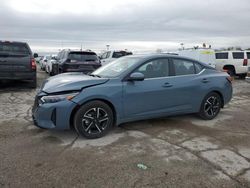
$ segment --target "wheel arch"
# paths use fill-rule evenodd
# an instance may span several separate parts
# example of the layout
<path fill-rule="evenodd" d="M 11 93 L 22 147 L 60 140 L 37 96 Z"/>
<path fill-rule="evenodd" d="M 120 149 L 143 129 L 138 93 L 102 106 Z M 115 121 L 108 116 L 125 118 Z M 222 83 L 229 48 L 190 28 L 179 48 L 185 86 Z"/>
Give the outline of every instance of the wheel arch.
<path fill-rule="evenodd" d="M 114 125 L 116 125 L 117 119 L 117 113 L 115 108 L 113 104 L 109 100 L 100 98 L 93 98 L 95 99 L 91 99 L 86 101 L 82 104 L 81 105 L 77 105 L 72 111 L 70 117 L 70 129 L 74 129 L 74 117 L 76 113 L 79 109 L 82 106 L 89 102 L 94 101 L 101 101 L 107 104 L 111 109 L 113 113 L 114 117 Z"/>

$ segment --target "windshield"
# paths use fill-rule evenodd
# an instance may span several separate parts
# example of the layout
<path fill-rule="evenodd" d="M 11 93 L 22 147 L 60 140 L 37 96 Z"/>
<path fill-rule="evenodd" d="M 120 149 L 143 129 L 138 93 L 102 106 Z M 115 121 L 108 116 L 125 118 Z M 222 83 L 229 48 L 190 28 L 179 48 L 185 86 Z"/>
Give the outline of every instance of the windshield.
<path fill-rule="evenodd" d="M 68 58 L 68 59 L 72 60 L 81 61 L 97 61 L 98 59 L 97 55 L 95 53 L 85 52 L 70 52 Z"/>
<path fill-rule="evenodd" d="M 92 73 L 92 75 L 96 75 L 102 77 L 112 78 L 117 77 L 134 65 L 138 62 L 140 58 L 138 57 L 124 57 L 119 59 L 118 59 L 98 69 Z"/>
<path fill-rule="evenodd" d="M 30 50 L 29 49 L 25 43 L 2 43 L 1 41 L 0 46 L 0 52 L 6 52 L 14 54 L 24 54 L 28 55 L 30 54 Z"/>

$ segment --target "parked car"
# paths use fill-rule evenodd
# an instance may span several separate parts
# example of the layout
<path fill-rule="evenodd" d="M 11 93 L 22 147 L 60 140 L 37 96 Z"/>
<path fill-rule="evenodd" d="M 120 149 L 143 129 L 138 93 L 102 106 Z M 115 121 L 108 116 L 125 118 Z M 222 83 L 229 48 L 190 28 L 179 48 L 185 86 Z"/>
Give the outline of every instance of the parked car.
<path fill-rule="evenodd" d="M 36 63 L 40 64 L 40 62 L 43 58 L 43 56 L 37 56 L 39 57 L 35 58 Z"/>
<path fill-rule="evenodd" d="M 41 61 L 40 62 L 40 66 L 41 70 L 45 71 L 46 69 L 46 65 L 51 58 L 51 55 L 45 55 Z"/>
<path fill-rule="evenodd" d="M 120 58 L 109 64 L 100 68 L 88 76 L 81 73 L 67 73 L 51 77 L 44 82 L 42 88 L 36 96 L 33 111 L 33 118 L 36 126 L 48 129 L 69 129 L 73 127 L 80 134 L 88 138 L 97 138 L 104 135 L 115 125 L 127 122 L 187 113 L 198 113 L 203 119 L 210 120 L 216 117 L 220 111 L 230 100 L 232 96 L 232 91 L 231 78 L 227 73 L 219 71 L 203 63 L 193 60 L 181 57 L 168 55 L 136 55 Z"/>
<path fill-rule="evenodd" d="M 104 53 L 100 56 L 102 66 L 103 65 L 105 65 L 117 59 L 118 58 L 129 55 L 132 55 L 132 52 L 122 51 L 108 51 Z"/>
<path fill-rule="evenodd" d="M 37 54 L 33 55 L 31 50 L 28 44 L 23 42 L 0 41 L 0 80 L 30 80 L 31 82 L 31 87 L 36 87 L 37 80 L 36 73 L 36 65 L 35 58 L 39 55 Z"/>
<path fill-rule="evenodd" d="M 178 55 L 190 58 L 203 62 L 212 67 L 215 68 L 216 66 L 215 51 L 213 49 L 207 48 L 193 48 L 189 49 L 179 50 L 177 53 Z"/>
<path fill-rule="evenodd" d="M 58 66 L 56 66 L 58 70 L 53 70 L 55 66 L 54 65 L 52 70 L 54 73 L 59 72 L 57 73 L 74 72 L 82 72 L 87 74 L 92 72 L 101 66 L 101 63 L 96 53 L 91 51 L 76 51 L 66 50 L 62 50 L 57 56 L 57 62 Z"/>
<path fill-rule="evenodd" d="M 47 73 L 52 76 L 53 75 L 52 68 L 53 63 L 56 63 L 57 61 L 57 55 L 51 55 L 51 57 L 47 62 L 45 65 L 45 69 L 46 73 Z"/>
<path fill-rule="evenodd" d="M 216 52 L 216 68 L 217 70 L 226 71 L 232 76 L 238 75 L 239 77 L 244 78 L 245 78 L 246 75 L 248 70 L 248 61 L 250 58 L 250 52 L 244 51 L 223 51 L 219 52 Z"/>

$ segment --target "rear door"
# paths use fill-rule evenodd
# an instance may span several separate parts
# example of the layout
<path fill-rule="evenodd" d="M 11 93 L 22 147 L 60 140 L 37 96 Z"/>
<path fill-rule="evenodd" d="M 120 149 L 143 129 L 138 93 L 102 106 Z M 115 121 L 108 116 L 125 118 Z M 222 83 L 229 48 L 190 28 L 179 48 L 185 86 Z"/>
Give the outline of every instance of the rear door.
<path fill-rule="evenodd" d="M 232 52 L 233 62 L 233 64 L 240 66 L 244 65 L 243 64 L 244 58 L 244 52 Z"/>
<path fill-rule="evenodd" d="M 203 71 L 203 66 L 198 63 L 197 62 L 185 59 L 173 58 L 172 63 L 174 74 L 169 81 L 173 86 L 171 89 L 174 91 L 175 101 L 176 107 L 178 107 L 178 110 L 188 112 L 196 112 L 204 95 L 204 88 L 208 87 L 210 81 L 209 78 L 203 77 L 201 74 L 202 69 Z"/>
<path fill-rule="evenodd" d="M 31 51 L 28 46 L 27 44 L 23 43 L 2 42 L 0 42 L 0 43 L 0 72 L 4 73 L 8 74 L 6 73 L 22 72 L 31 71 Z"/>

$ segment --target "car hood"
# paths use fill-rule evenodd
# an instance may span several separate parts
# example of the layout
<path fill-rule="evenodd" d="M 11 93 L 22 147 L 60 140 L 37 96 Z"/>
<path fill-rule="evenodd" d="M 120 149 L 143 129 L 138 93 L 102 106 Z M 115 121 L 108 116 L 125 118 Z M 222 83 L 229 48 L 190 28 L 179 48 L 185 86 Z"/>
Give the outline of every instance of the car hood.
<path fill-rule="evenodd" d="M 64 74 L 59 74 L 59 75 L 48 78 L 43 84 L 40 90 L 46 93 L 54 93 L 70 91 L 75 91 L 83 89 L 83 88 L 93 86 L 102 84 L 108 81 L 110 79 L 105 78 L 101 78 L 89 76 L 82 73 L 62 73 Z"/>

